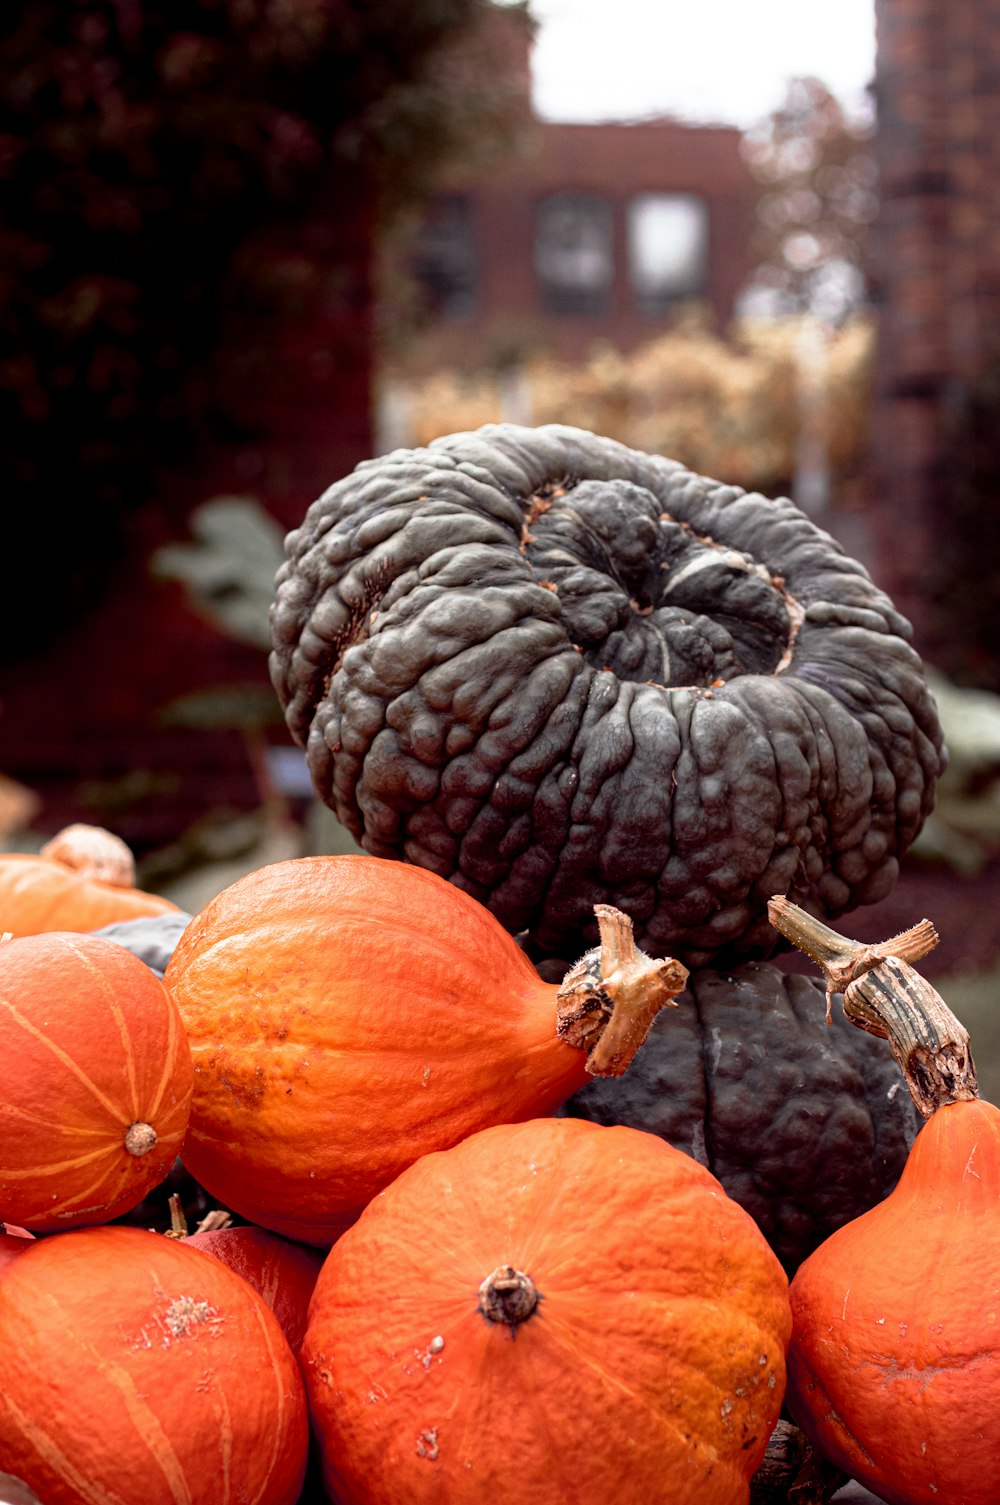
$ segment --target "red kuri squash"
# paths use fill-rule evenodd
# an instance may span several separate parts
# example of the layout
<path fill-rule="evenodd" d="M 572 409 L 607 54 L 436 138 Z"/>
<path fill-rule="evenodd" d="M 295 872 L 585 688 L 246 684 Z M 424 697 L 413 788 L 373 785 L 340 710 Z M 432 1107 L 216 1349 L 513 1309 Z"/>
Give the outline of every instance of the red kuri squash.
<path fill-rule="evenodd" d="M 424 1157 L 377 1196 L 330 1252 L 317 1282 L 301 1357 L 328 1489 L 340 1505 L 716 1505 L 743 1505 L 781 1406 L 790 1318 L 785 1273 L 754 1223 L 704 1167 L 651 1134 L 572 1119 L 544 1119 L 483 1130 L 454 1148 Z"/>
<path fill-rule="evenodd" d="M 4 1082 L 0 1102 L 0 1218 L 38 1232 L 108 1221 L 135 1205 L 166 1176 L 178 1153 L 188 1120 L 193 1080 L 191 1054 L 177 1007 L 155 974 L 127 950 L 110 940 L 78 933 L 49 933 L 0 941 L 0 1058 L 4 1063 Z"/>
<path fill-rule="evenodd" d="M 180 911 L 167 899 L 135 888 L 135 871 L 131 851 L 121 839 L 98 827 L 74 825 L 59 833 L 36 854 L 0 853 L 0 930 L 20 937 L 54 931 L 92 931 L 117 921 Z"/>
<path fill-rule="evenodd" d="M 113 1226 L 75 1230 L 39 1241 L 0 1279 L 0 1347 L 4 1356 L 0 1403 L 0 1459 L 48 1505 L 180 1505 L 218 1505 L 224 1501 L 290 1505 L 298 1499 L 307 1454 L 307 1415 L 299 1368 L 274 1316 L 260 1296 L 223 1264 L 182 1243 L 145 1230 Z"/>
<path fill-rule="evenodd" d="M 455 1143 L 480 1128 L 548 1113 L 586 1081 L 588 1071 L 622 1071 L 660 1006 L 683 987 L 687 971 L 675 961 L 653 961 L 634 949 L 629 921 L 617 911 L 599 907 L 603 949 L 586 955 L 560 986 L 544 983 L 524 954 L 483 905 L 420 867 L 364 856 L 297 858 L 259 868 L 214 898 L 186 928 L 163 977 L 183 1016 L 195 1063 L 195 1092 L 183 1159 L 191 1174 L 220 1202 L 250 1221 L 302 1241 L 328 1245 L 380 1188 L 423 1153 Z"/>
<path fill-rule="evenodd" d="M 799 1267 L 790 1289 L 795 1331 L 789 1354 L 788 1409 L 811 1441 L 832 1461 L 892 1505 L 996 1505 L 1000 1478 L 1000 1109 L 979 1099 L 967 1033 L 932 987 L 900 956 L 856 945 L 853 959 L 862 971 L 846 983 L 844 1012 L 864 1029 L 886 1036 L 925 1118 L 895 1190 L 880 1204 L 836 1231 Z M 800 920 L 807 939 L 816 931 L 816 921 Z"/>

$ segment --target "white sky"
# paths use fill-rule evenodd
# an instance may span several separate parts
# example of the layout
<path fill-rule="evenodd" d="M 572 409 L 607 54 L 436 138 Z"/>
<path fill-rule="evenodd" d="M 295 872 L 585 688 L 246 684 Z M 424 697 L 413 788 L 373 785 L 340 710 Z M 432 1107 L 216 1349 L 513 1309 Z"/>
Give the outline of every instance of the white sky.
<path fill-rule="evenodd" d="M 531 11 L 540 24 L 534 48 L 534 96 L 536 111 L 546 119 L 566 121 L 618 120 L 665 114 L 693 122 L 750 126 L 781 104 L 787 78 L 815 74 L 849 107 L 863 109 L 865 87 L 874 72 L 874 0 L 531 0 Z"/>

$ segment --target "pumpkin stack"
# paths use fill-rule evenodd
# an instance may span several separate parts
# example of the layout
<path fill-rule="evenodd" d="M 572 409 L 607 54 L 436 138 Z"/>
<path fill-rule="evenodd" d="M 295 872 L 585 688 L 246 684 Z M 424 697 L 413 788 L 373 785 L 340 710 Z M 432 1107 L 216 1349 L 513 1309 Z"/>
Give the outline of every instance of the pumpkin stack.
<path fill-rule="evenodd" d="M 362 466 L 318 501 L 289 540 L 272 613 L 272 677 L 319 792 L 366 850 L 276 863 L 246 875 L 190 919 L 134 887 L 134 870 L 95 868 L 90 837 L 61 842 L 63 896 L 25 913 L 20 896 L 52 875 L 59 851 L 14 864 L 0 967 L 0 1055 L 26 1068 L 0 1110 L 0 1216 L 39 1236 L 0 1241 L 0 1348 L 13 1356 L 0 1391 L 0 1463 L 48 1505 L 171 1505 L 233 1499 L 287 1505 L 323 1490 L 339 1505 L 744 1505 L 783 1402 L 792 1321 L 788 1277 L 831 1228 L 876 1201 L 896 1178 L 914 1134 L 894 1063 L 862 1051 L 849 1027 L 823 1037 L 822 985 L 776 973 L 767 899 L 784 891 L 828 917 L 885 894 L 930 805 L 943 758 L 939 725 L 905 623 L 860 567 L 786 501 L 768 502 L 576 429 L 496 427 Z M 171 1237 L 115 1222 L 176 1172 L 178 1147 L 187 1173 L 237 1221 L 227 1236 Z M 140 916 L 166 918 L 176 930 L 150 967 L 100 930 Z M 758 1147 L 818 1140 L 781 1179 Z M 615 1084 L 633 1079 L 643 1110 L 623 1125 Z M 310 1422 L 316 1462 L 305 1485 Z"/>

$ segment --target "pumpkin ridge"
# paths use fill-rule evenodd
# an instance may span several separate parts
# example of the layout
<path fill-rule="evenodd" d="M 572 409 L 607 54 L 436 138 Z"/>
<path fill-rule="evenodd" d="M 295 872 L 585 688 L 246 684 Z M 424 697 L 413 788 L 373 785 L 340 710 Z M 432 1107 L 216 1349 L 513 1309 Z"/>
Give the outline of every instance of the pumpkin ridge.
<path fill-rule="evenodd" d="M 135 1381 L 125 1368 L 114 1361 L 106 1350 L 97 1348 L 92 1342 L 82 1342 L 81 1349 L 91 1355 L 96 1374 L 100 1374 L 112 1391 L 118 1397 L 131 1425 L 150 1455 L 150 1459 L 160 1470 L 177 1505 L 192 1505 L 192 1498 L 186 1485 L 176 1452 L 163 1430 L 162 1424 L 151 1407 L 136 1390 Z M 66 1331 L 72 1330 L 72 1318 L 61 1305 L 56 1295 L 50 1291 L 45 1294 L 48 1304 L 61 1314 Z M 173 1460 L 173 1467 L 165 1466 L 164 1447 L 167 1451 L 166 1464 Z M 155 1446 L 153 1440 L 158 1432 L 160 1446 Z M 101 1493 L 98 1499 L 112 1498 Z M 142 1426 L 140 1418 L 145 1418 L 146 1426 Z"/>
<path fill-rule="evenodd" d="M 11 1395 L 6 1394 L 4 1401 L 22 1432 L 30 1441 L 45 1465 L 49 1467 L 78 1492 L 85 1505 L 130 1505 L 119 1494 L 111 1494 L 93 1485 L 87 1476 L 76 1469 L 48 1433 L 37 1421 L 22 1410 Z"/>
<path fill-rule="evenodd" d="M 108 1114 L 117 1126 L 126 1115 L 97 1085 L 78 1065 L 73 1058 L 27 1018 L 4 996 L 0 995 L 0 1008 L 5 1008 L 14 1022 L 55 1057 L 66 1070 L 77 1079 Z"/>
<path fill-rule="evenodd" d="M 106 973 L 95 964 L 93 957 L 86 952 L 85 948 L 69 939 L 66 947 L 76 958 L 79 965 L 89 974 L 92 984 L 99 993 L 117 1030 L 121 1044 L 124 1071 L 121 1085 L 130 1102 L 130 1106 L 126 1111 L 132 1123 L 140 1118 L 139 1088 L 136 1073 L 136 1063 L 126 1019 Z M 164 1072 L 168 1072 L 173 1053 L 169 1052 L 165 1055 Z"/>

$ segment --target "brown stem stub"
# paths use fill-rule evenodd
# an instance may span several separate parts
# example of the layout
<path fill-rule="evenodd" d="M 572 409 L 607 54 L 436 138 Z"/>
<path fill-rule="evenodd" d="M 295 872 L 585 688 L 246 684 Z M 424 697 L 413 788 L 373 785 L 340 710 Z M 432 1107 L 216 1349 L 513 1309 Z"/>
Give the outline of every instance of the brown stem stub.
<path fill-rule="evenodd" d="M 868 973 L 850 984 L 844 995 L 844 1012 L 850 1020 L 870 1032 L 886 1037 L 905 1078 L 909 1092 L 921 1114 L 927 1119 L 942 1104 L 978 1098 L 979 1093 L 968 1033 L 931 984 L 904 961 L 890 956 Z"/>
<path fill-rule="evenodd" d="M 134 1122 L 127 1128 L 124 1138 L 124 1146 L 128 1153 L 136 1157 L 141 1157 L 153 1149 L 157 1143 L 157 1136 L 155 1130 L 150 1124 L 143 1122 Z"/>
<path fill-rule="evenodd" d="M 586 1068 L 592 1075 L 621 1076 L 644 1041 L 658 1012 L 685 988 L 689 971 L 675 959 L 652 959 L 636 947 L 631 919 L 611 905 L 596 905 L 595 910 L 600 933 L 600 946 L 589 952 L 567 973 L 557 995 L 557 1033 L 567 1042 L 588 1052 Z"/>
<path fill-rule="evenodd" d="M 498 1267 L 480 1285 L 478 1295 L 478 1306 L 481 1313 L 489 1322 L 506 1325 L 513 1335 L 516 1327 L 530 1317 L 538 1305 L 540 1297 L 536 1287 L 528 1275 L 507 1265 Z"/>
<path fill-rule="evenodd" d="M 886 1039 L 902 1071 L 913 1101 L 925 1119 L 945 1103 L 973 1099 L 979 1096 L 968 1033 L 931 984 L 910 965 L 933 948 L 939 937 L 928 919 L 877 946 L 866 945 L 843 936 L 778 895 L 769 902 L 770 923 L 821 966 L 827 980 L 827 1020 L 834 992 L 843 991 L 844 1014 L 852 1023 L 869 1033 Z"/>

